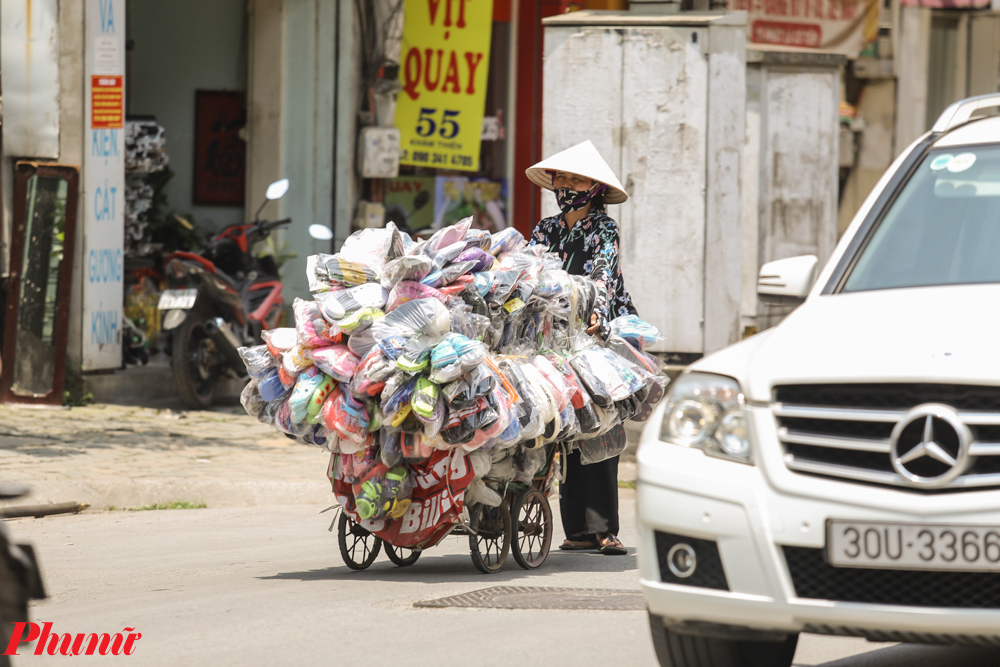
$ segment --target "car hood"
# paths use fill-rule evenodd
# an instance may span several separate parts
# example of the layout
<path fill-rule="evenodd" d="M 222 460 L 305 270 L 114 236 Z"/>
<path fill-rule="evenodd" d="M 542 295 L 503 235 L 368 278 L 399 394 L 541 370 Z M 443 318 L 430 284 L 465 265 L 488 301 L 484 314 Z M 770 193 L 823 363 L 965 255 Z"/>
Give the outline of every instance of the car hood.
<path fill-rule="evenodd" d="M 750 401 L 769 401 L 775 384 L 838 382 L 944 382 L 977 384 L 1000 383 L 1000 285 L 975 285 L 900 289 L 817 296 L 810 299 L 790 315 L 757 346 L 745 346 L 749 354 L 740 372 L 728 372 L 739 376 Z"/>

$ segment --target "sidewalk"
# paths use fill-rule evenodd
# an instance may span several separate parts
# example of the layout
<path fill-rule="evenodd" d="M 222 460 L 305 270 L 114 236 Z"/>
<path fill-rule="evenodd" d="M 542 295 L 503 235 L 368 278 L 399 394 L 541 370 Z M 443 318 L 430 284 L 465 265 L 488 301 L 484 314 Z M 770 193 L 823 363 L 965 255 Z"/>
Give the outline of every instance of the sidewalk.
<path fill-rule="evenodd" d="M 240 406 L 223 406 L 210 411 L 187 411 L 101 404 L 81 408 L 43 409 L 0 405 L 0 479 L 30 485 L 33 494 L 7 504 L 42 504 L 73 501 L 90 504 L 95 509 L 139 507 L 147 504 L 184 501 L 218 507 L 334 502 L 325 475 L 329 454 L 324 450 L 295 443 L 246 415 Z"/>
<path fill-rule="evenodd" d="M 210 411 L 181 411 L 176 403 L 166 402 L 170 407 L 155 408 L 102 404 L 70 409 L 34 408 L 0 405 L 0 480 L 26 484 L 33 490 L 30 496 L 3 504 L 14 505 L 71 502 L 88 503 L 93 509 L 126 508 L 179 501 L 203 503 L 209 507 L 236 507 L 290 504 L 335 503 L 325 473 L 329 458 L 326 450 L 298 444 L 248 416 L 238 404 L 217 407 Z M 630 481 L 635 479 L 634 455 L 624 454 L 619 477 Z"/>

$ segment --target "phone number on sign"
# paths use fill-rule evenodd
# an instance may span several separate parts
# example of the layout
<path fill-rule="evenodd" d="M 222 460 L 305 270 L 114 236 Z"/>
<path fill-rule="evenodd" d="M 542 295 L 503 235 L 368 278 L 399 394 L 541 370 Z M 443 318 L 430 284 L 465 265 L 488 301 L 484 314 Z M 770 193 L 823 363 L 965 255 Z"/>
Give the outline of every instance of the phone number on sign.
<path fill-rule="evenodd" d="M 473 161 L 472 156 L 458 155 L 451 155 L 443 153 L 435 153 L 427 151 L 410 151 L 403 149 L 401 153 L 401 161 L 409 163 L 421 163 L 431 165 L 472 167 Z"/>
<path fill-rule="evenodd" d="M 461 149 L 462 141 L 449 141 L 457 138 L 461 130 L 460 111 L 445 109 L 440 111 L 436 108 L 422 107 L 414 129 L 415 134 L 424 139 L 410 141 L 415 145 L 425 145 L 439 149 L 446 148 Z M 451 166 L 460 167 L 473 167 L 473 156 L 417 149 L 412 150 L 402 149 L 401 161 L 445 167 Z"/>

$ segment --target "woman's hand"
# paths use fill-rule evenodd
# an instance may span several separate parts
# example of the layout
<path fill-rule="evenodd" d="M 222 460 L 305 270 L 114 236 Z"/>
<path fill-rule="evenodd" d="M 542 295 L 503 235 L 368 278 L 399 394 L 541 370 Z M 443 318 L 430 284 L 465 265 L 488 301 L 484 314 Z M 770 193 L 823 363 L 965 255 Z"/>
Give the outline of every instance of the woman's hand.
<path fill-rule="evenodd" d="M 590 320 L 590 326 L 586 329 L 586 333 L 593 336 L 597 335 L 599 331 L 599 319 L 596 312 L 592 314 Z"/>

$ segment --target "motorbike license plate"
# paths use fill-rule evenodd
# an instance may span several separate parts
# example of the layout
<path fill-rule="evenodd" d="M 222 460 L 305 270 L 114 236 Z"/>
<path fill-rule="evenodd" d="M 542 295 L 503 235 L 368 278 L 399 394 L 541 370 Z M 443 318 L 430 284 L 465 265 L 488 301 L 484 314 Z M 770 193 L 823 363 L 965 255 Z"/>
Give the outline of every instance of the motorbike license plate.
<path fill-rule="evenodd" d="M 932 524 L 885 523 L 830 520 L 827 526 L 827 553 L 830 564 L 836 567 L 954 571 L 1000 571 L 1000 526 Z"/>
<path fill-rule="evenodd" d="M 189 309 L 194 306 L 197 296 L 197 289 L 182 289 L 178 290 L 164 290 L 161 294 L 158 304 L 158 310 Z"/>

